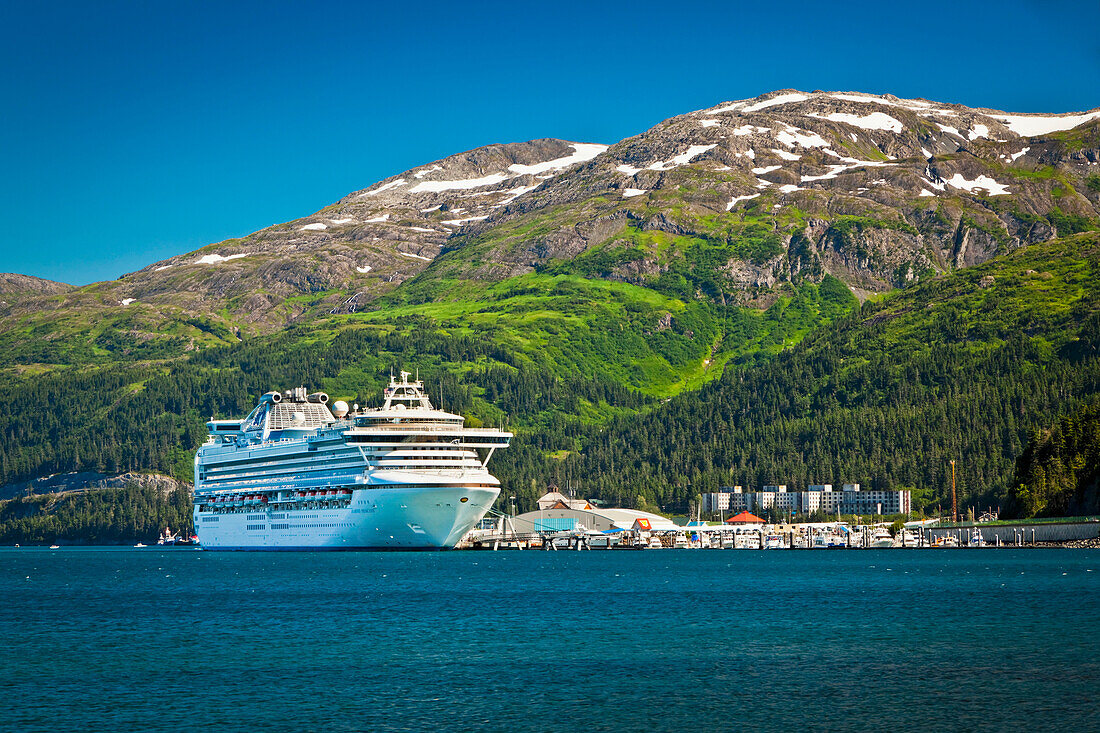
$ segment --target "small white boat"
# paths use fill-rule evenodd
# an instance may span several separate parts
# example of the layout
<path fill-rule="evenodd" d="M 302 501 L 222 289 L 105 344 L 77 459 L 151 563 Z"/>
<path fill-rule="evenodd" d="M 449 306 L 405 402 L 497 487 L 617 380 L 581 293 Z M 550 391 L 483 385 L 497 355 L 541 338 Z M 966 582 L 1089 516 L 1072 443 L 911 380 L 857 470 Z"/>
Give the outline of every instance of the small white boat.
<path fill-rule="evenodd" d="M 764 542 L 763 549 L 786 549 L 781 535 L 773 533 L 769 533 L 764 538 Z"/>
<path fill-rule="evenodd" d="M 133 546 L 136 548 L 144 548 L 148 546 L 144 544 L 139 542 Z"/>
<path fill-rule="evenodd" d="M 50 549 L 59 549 L 60 546 L 55 544 L 50 546 Z"/>
<path fill-rule="evenodd" d="M 904 528 L 899 532 L 899 545 L 904 548 L 916 548 L 920 547 L 920 538 L 916 533 L 908 529 Z"/>
<path fill-rule="evenodd" d="M 879 527 L 872 536 L 870 542 L 869 547 L 878 549 L 887 548 L 893 548 L 895 545 L 893 538 L 885 527 Z"/>

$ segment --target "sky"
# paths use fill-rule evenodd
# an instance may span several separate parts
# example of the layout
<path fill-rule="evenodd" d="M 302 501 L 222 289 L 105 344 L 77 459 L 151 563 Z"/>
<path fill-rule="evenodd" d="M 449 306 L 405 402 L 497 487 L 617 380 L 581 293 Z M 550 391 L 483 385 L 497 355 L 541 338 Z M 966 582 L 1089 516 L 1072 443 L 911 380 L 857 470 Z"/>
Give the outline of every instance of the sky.
<path fill-rule="evenodd" d="M 415 166 L 483 145 L 548 137 L 610 144 L 679 114 L 780 89 L 863 91 L 1020 112 L 1068 112 L 1100 107 L 1100 1 L 901 2 L 648 2 L 404 3 L 48 2 L 3 2 L 0 19 L 0 269 L 81 285 L 119 277 L 158 260 L 312 213 L 348 193 Z"/>

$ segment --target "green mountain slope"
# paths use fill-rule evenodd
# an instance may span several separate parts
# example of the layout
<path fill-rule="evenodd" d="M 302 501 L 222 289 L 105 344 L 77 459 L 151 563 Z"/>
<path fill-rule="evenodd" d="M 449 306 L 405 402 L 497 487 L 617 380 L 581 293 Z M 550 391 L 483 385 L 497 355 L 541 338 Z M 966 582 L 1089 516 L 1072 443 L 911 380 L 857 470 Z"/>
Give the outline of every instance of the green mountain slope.
<path fill-rule="evenodd" d="M 696 494 L 735 484 L 787 483 L 794 489 L 813 483 L 861 482 L 865 487 L 917 489 L 922 502 L 943 500 L 951 459 L 958 460 L 960 493 L 965 501 L 1000 503 L 1010 485 L 1014 462 L 1034 429 L 1046 427 L 1100 391 L 1100 236 L 1081 235 L 1019 250 L 980 266 L 921 284 L 875 304 L 868 304 L 833 328 L 818 331 L 774 359 L 728 368 L 722 378 L 695 393 L 681 395 L 660 410 L 579 435 L 546 436 L 546 451 L 583 445 L 583 449 L 533 466 L 531 453 L 501 457 L 520 489 L 544 476 L 579 487 L 585 494 L 628 503 L 639 501 L 682 510 Z"/>

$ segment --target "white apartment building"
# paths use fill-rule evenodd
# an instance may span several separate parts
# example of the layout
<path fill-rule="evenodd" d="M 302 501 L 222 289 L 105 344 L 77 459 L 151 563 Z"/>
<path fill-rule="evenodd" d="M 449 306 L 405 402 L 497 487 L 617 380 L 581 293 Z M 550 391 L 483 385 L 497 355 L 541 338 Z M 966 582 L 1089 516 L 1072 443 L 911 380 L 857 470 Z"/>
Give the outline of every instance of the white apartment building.
<path fill-rule="evenodd" d="M 854 514 L 905 514 L 911 512 L 911 494 L 908 490 L 894 491 L 862 491 L 858 483 L 842 484 L 842 491 L 834 491 L 831 484 L 809 485 L 806 491 L 788 491 L 787 485 L 765 485 L 761 491 L 746 491 L 740 486 L 729 487 L 721 491 L 702 495 L 702 511 L 712 513 L 736 513 L 742 511 L 758 512 L 774 509 L 778 511 L 809 514 L 815 512 Z"/>

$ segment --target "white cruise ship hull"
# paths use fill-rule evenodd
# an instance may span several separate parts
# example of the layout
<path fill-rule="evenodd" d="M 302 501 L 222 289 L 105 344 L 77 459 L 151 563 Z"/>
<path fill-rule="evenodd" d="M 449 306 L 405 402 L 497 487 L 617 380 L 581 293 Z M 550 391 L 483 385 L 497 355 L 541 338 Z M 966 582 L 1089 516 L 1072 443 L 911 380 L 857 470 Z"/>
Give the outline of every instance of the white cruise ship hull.
<path fill-rule="evenodd" d="M 202 548 L 209 550 L 294 550 L 451 549 L 485 514 L 499 495 L 499 487 L 387 488 L 370 486 L 354 489 L 349 506 L 285 509 L 274 506 L 257 507 L 255 511 L 213 514 L 195 513 L 195 527 Z"/>

